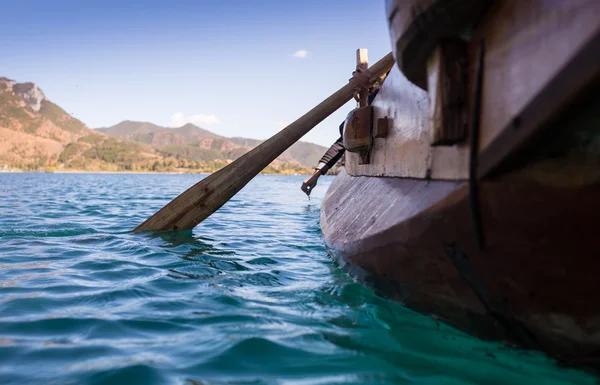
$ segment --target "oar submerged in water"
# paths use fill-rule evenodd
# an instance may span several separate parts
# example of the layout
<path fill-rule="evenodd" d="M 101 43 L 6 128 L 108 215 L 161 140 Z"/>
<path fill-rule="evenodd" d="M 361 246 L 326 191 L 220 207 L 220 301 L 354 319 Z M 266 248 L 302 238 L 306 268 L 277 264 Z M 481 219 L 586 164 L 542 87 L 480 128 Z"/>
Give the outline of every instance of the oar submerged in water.
<path fill-rule="evenodd" d="M 354 97 L 355 90 L 367 87 L 392 68 L 394 61 L 393 55 L 389 53 L 366 71 L 355 73 L 351 81 L 315 107 L 272 137 L 239 158 L 227 166 L 210 175 L 181 194 L 133 230 L 135 231 L 179 231 L 193 228 L 220 208 L 275 159 L 318 124 Z"/>

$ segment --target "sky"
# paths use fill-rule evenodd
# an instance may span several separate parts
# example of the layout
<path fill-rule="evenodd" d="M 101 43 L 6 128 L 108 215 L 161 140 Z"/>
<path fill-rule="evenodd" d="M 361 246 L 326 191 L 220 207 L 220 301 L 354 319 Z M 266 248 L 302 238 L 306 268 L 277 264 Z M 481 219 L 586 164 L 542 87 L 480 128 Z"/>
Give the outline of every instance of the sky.
<path fill-rule="evenodd" d="M 20 82 L 31 81 L 37 83 L 49 99 L 92 128 L 107 127 L 125 120 L 143 121 L 174 127 L 190 122 L 221 135 L 265 139 L 273 135 L 347 83 L 355 66 L 355 49 L 367 47 L 371 64 L 391 51 L 383 0 L 369 2 L 354 0 L 200 0 L 190 1 L 36 0 L 20 1 L 0 0 L 3 16 L 0 25 L 0 75 Z M 339 137 L 338 125 L 356 104 L 351 101 L 305 136 L 303 140 L 328 146 Z"/>

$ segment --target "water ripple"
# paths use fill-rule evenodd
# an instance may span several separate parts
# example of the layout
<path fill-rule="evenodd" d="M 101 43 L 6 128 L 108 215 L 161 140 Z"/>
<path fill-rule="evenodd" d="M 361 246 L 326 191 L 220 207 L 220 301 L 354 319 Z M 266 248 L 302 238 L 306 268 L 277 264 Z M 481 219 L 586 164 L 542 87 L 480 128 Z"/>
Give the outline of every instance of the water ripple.
<path fill-rule="evenodd" d="M 47 384 L 272 384 L 295 385 L 322 384 L 509 384 L 535 383 L 554 384 L 595 383 L 594 378 L 578 371 L 562 369 L 541 355 L 512 350 L 497 344 L 483 342 L 377 296 L 342 273 L 325 254 L 319 229 L 319 205 L 331 178 L 321 180 L 309 202 L 298 189 L 303 177 L 260 176 L 195 231 L 164 234 L 132 234 L 128 231 L 203 176 L 190 175 L 0 174 L 0 380 L 2 384 L 42 383 Z"/>

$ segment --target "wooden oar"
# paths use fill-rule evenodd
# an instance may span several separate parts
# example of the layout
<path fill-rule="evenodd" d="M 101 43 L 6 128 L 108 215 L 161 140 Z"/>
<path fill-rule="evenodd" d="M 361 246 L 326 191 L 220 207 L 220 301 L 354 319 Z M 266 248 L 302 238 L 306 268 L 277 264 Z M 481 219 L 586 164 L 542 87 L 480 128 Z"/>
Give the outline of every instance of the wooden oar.
<path fill-rule="evenodd" d="M 188 189 L 133 230 L 136 231 L 179 231 L 193 228 L 221 207 L 246 185 L 250 181 L 282 153 L 323 120 L 354 97 L 355 85 L 348 83 L 318 105 L 275 135 L 222 169 L 212 174 Z M 394 57 L 390 53 L 369 68 L 371 83 L 391 69 L 394 63 Z"/>

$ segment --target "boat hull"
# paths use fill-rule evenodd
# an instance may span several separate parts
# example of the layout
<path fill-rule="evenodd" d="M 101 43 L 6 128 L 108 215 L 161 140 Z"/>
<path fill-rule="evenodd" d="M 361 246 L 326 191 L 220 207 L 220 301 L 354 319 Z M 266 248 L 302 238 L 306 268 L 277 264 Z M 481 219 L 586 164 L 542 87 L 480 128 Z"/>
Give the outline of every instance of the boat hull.
<path fill-rule="evenodd" d="M 432 181 L 406 178 L 354 177 L 342 172 L 333 182 L 323 202 L 321 223 L 327 247 L 331 254 L 351 274 L 378 292 L 422 313 L 429 314 L 481 338 L 503 341 L 519 346 L 544 351 L 566 363 L 598 369 L 596 359 L 600 346 L 600 296 L 596 295 L 600 288 L 600 254 L 597 220 L 600 216 L 600 184 L 573 187 L 559 186 L 510 177 L 481 181 L 479 185 L 479 204 L 474 208 L 481 216 L 481 226 L 474 226 L 473 208 L 470 204 L 468 183 L 461 181 Z M 478 233 L 483 237 L 483 248 L 477 244 Z"/>

